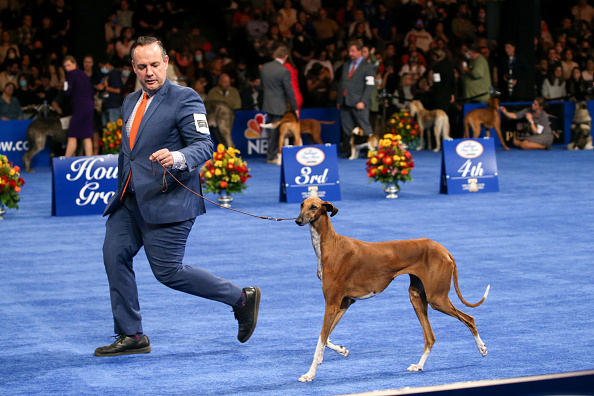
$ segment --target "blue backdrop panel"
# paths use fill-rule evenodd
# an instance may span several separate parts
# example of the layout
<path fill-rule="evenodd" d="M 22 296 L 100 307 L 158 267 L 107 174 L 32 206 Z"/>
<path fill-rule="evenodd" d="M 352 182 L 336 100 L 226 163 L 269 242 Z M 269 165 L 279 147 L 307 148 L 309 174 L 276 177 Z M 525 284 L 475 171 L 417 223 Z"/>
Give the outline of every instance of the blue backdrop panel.
<path fill-rule="evenodd" d="M 494 138 L 481 138 L 477 139 L 456 139 L 443 141 L 441 181 L 440 193 L 457 194 L 483 192 L 495 192 L 499 191 L 498 180 L 498 173 L 495 153 Z"/>
<path fill-rule="evenodd" d="M 270 129 L 260 127 L 260 124 L 269 122 L 268 118 L 264 112 L 260 111 L 235 111 L 235 118 L 232 130 L 232 138 L 237 149 L 241 151 L 242 156 L 265 156 L 267 151 L 267 137 Z M 321 130 L 321 138 L 324 143 L 340 144 L 340 117 L 338 109 L 334 108 L 311 108 L 309 109 L 302 109 L 300 115 L 301 119 L 313 118 L 319 121 L 337 121 L 332 124 L 323 124 Z M 304 144 L 310 144 L 309 135 L 303 135 Z"/>
<path fill-rule="evenodd" d="M 311 196 L 317 196 L 324 200 L 334 201 L 341 200 L 336 145 L 327 144 L 302 147 L 283 147 L 282 157 L 283 161 L 281 170 L 280 197 L 280 202 L 298 203 Z"/>
<path fill-rule="evenodd" d="M 26 136 L 27 128 L 33 120 L 11 120 L 9 121 L 0 121 L 0 155 L 5 155 L 13 164 L 23 168 L 23 163 L 22 158 L 28 149 L 28 144 Z M 45 145 L 45 149 L 32 158 L 32 167 L 48 167 L 50 164 L 49 138 Z"/>
<path fill-rule="evenodd" d="M 109 199 L 114 195 L 117 188 L 118 166 L 118 155 L 100 155 L 102 156 L 78 157 L 62 157 L 53 159 L 52 208 L 52 215 L 59 216 L 102 214 Z"/>

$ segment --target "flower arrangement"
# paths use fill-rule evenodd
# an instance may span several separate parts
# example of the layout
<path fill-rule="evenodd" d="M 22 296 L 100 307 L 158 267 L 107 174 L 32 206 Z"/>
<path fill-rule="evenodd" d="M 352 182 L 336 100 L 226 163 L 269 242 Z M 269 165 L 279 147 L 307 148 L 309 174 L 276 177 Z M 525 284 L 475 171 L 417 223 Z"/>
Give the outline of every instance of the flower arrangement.
<path fill-rule="evenodd" d="M 247 188 L 246 182 L 251 176 L 246 162 L 242 161 L 241 157 L 237 156 L 241 152 L 233 147 L 226 148 L 223 144 L 219 144 L 216 151 L 213 155 L 212 159 L 208 160 L 203 166 L 200 174 L 202 183 L 205 184 L 205 192 L 220 193 L 224 191 L 228 193 L 242 193 L 243 189 Z"/>
<path fill-rule="evenodd" d="M 410 173 L 414 166 L 413 158 L 409 151 L 403 149 L 402 139 L 400 135 L 388 133 L 379 141 L 379 148 L 368 152 L 367 169 L 369 179 L 370 178 L 369 182 L 378 181 L 384 184 L 389 183 L 393 183 L 398 187 L 398 182 L 405 182 L 408 180 L 413 180 Z"/>
<path fill-rule="evenodd" d="M 401 111 L 392 115 L 388 122 L 387 127 L 388 132 L 395 135 L 400 135 L 403 142 L 407 143 L 409 145 L 420 137 L 421 133 L 420 128 L 416 121 L 411 117 L 410 113 L 405 111 Z"/>
<path fill-rule="evenodd" d="M 122 136 L 122 129 L 123 123 L 122 119 L 118 119 L 117 122 L 108 122 L 107 127 L 103 129 L 103 134 L 102 139 L 99 143 L 102 149 L 102 154 L 117 154 L 120 148 Z"/>
<path fill-rule="evenodd" d="M 9 162 L 6 156 L 0 154 L 0 201 L 2 205 L 5 205 L 9 208 L 14 208 L 18 209 L 18 203 L 20 200 L 19 194 L 23 185 L 25 184 L 25 180 L 21 178 L 19 172 L 21 167 L 17 166 L 13 167 L 12 162 Z"/>

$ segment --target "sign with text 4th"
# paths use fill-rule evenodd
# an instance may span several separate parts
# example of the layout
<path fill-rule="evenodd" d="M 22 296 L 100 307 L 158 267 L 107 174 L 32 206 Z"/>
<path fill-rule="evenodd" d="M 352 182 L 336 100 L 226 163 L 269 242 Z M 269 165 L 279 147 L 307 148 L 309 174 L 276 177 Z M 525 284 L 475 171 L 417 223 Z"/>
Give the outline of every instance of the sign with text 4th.
<path fill-rule="evenodd" d="M 493 138 L 479 138 L 477 139 L 456 139 L 443 141 L 441 180 L 441 184 L 440 193 L 447 194 L 456 194 L 486 192 L 499 192 L 498 179 L 498 173 L 496 159 L 494 142 Z"/>
<path fill-rule="evenodd" d="M 282 162 L 281 173 L 280 202 L 299 203 L 310 196 L 318 197 L 323 200 L 336 201 L 341 199 L 336 144 L 289 147 L 282 147 Z"/>

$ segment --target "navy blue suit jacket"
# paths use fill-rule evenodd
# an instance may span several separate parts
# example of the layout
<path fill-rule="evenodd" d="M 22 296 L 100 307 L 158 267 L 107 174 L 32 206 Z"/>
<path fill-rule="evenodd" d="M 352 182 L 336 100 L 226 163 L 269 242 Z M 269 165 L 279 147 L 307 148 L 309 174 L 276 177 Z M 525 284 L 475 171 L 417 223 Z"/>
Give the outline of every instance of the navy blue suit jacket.
<path fill-rule="evenodd" d="M 154 97 L 144 113 L 132 151 L 124 129 L 118 161 L 118 190 L 107 205 L 104 215 L 112 214 L 122 203 L 120 197 L 131 169 L 136 197 L 143 219 L 149 224 L 163 224 L 188 220 L 204 213 L 205 209 L 203 200 L 180 185 L 167 173 L 167 190 L 162 192 L 162 184 L 163 169 L 161 165 L 152 163 L 149 158 L 155 151 L 165 148 L 183 153 L 187 163 L 187 170 L 169 170 L 179 181 L 189 188 L 201 194 L 199 167 L 211 157 L 214 149 L 210 134 L 199 132 L 194 121 L 194 114 L 207 114 L 202 99 L 193 89 L 174 85 L 168 79 Z M 122 118 L 125 125 L 132 113 L 135 105 L 142 94 L 142 89 L 127 96 L 122 106 Z M 153 175 L 153 170 L 157 166 L 157 175 Z"/>

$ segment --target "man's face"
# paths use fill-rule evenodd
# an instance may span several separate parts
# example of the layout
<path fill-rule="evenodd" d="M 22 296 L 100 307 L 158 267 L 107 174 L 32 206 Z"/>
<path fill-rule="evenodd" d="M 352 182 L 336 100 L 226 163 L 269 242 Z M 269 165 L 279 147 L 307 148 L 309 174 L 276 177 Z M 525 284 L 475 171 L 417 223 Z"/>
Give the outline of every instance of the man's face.
<path fill-rule="evenodd" d="M 219 79 L 219 84 L 218 84 L 223 90 L 227 90 L 230 86 L 230 79 L 228 75 L 221 75 Z"/>
<path fill-rule="evenodd" d="M 358 48 L 354 45 L 351 45 L 348 50 L 348 53 L 351 60 L 355 61 L 359 59 L 362 55 L 362 51 L 357 49 Z"/>
<path fill-rule="evenodd" d="M 515 48 L 514 46 L 510 44 L 506 44 L 505 47 L 505 51 L 508 57 L 510 57 L 514 56 L 515 52 Z"/>
<path fill-rule="evenodd" d="M 93 59 L 89 57 L 85 57 L 83 60 L 83 66 L 85 70 L 88 70 L 92 69 L 94 62 L 93 64 Z"/>
<path fill-rule="evenodd" d="M 68 60 L 63 63 L 64 70 L 65 69 L 68 73 L 76 68 L 76 64 L 69 60 Z"/>
<path fill-rule="evenodd" d="M 139 46 L 135 48 L 134 53 L 133 62 L 132 60 L 133 69 L 143 89 L 152 94 L 159 90 L 163 85 L 165 81 L 169 58 L 166 55 L 164 61 L 160 47 L 157 43 L 153 43 L 143 46 Z"/>

